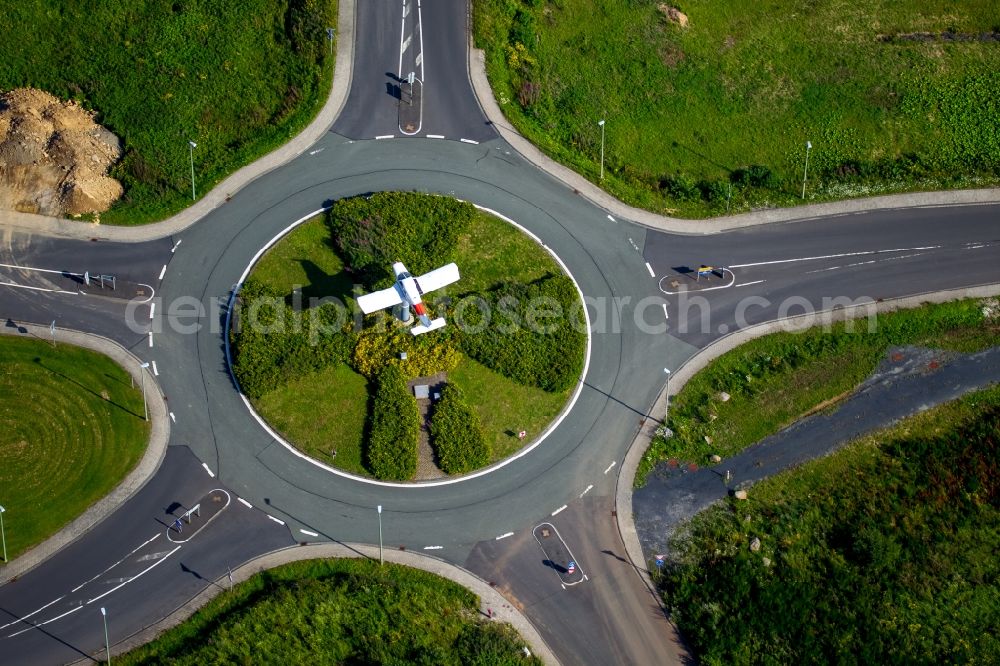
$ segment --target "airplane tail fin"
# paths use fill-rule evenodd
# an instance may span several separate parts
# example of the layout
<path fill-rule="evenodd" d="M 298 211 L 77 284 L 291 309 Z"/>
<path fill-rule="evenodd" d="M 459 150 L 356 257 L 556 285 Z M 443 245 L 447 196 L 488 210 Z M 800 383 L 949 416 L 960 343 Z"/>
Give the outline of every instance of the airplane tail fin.
<path fill-rule="evenodd" d="M 439 318 L 432 320 L 430 320 L 425 316 L 421 318 L 422 323 L 414 326 L 410 328 L 411 334 L 415 336 L 419 335 L 442 328 L 447 324 L 444 318 Z"/>

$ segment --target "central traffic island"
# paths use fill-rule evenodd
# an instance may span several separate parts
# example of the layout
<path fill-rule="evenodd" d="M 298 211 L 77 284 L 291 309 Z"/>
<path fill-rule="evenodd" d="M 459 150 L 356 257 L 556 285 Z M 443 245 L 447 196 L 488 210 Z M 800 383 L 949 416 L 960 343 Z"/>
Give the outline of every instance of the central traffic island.
<path fill-rule="evenodd" d="M 340 200 L 324 213 L 301 223 L 268 249 L 252 269 L 235 300 L 229 337 L 233 374 L 254 411 L 289 444 L 321 464 L 358 477 L 398 482 L 425 481 L 464 476 L 505 460 L 536 439 L 567 405 L 581 380 L 587 346 L 587 320 L 579 289 L 546 248 L 511 224 L 468 203 L 442 196 L 388 192 Z"/>

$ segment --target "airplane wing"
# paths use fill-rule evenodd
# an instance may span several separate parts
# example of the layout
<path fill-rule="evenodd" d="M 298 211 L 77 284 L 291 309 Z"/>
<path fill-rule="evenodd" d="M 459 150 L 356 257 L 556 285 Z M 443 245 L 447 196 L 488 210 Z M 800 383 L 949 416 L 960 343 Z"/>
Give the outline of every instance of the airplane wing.
<path fill-rule="evenodd" d="M 375 311 L 391 307 L 402 303 L 402 300 L 397 289 L 394 285 L 393 287 L 388 288 L 357 297 L 357 302 L 362 311 L 367 315 Z"/>
<path fill-rule="evenodd" d="M 459 269 L 455 263 L 451 263 L 446 265 L 415 278 L 415 280 L 421 293 L 426 293 L 443 287 L 455 282 L 460 279 Z"/>

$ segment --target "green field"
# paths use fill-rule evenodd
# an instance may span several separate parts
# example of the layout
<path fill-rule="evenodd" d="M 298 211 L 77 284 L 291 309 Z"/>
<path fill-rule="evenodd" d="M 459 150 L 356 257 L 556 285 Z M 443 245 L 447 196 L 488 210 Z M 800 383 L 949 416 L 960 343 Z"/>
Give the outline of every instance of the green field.
<path fill-rule="evenodd" d="M 801 203 L 806 141 L 811 141 L 807 201 L 817 201 L 909 190 L 985 186 L 1000 181 L 1000 95 L 1000 50 L 995 39 L 1000 28 L 995 0 L 845 3 L 839 0 L 784 0 L 752 4 L 737 0 L 689 0 L 676 4 L 690 19 L 686 28 L 668 20 L 661 8 L 671 3 L 612 0 L 481 0 L 473 3 L 475 44 L 485 50 L 488 77 L 501 108 L 513 125 L 543 150 L 597 183 L 602 135 L 597 120 L 606 119 L 604 178 L 601 185 L 624 201 L 661 213 L 698 217 Z"/>
<path fill-rule="evenodd" d="M 353 473 L 367 475 L 363 463 L 364 431 L 369 404 L 369 386 L 365 378 L 343 363 L 337 364 L 285 383 L 253 401 L 256 411 L 287 439 L 311 457 Z M 493 462 L 506 458 L 525 444 L 516 434 L 523 429 L 533 439 L 557 416 L 572 390 L 550 392 L 515 382 L 465 356 L 448 378 L 460 388 L 478 413 L 493 451 Z M 529 282 L 560 269 L 551 256 L 534 241 L 493 216 L 477 211 L 469 231 L 459 239 L 456 260 L 463 276 L 459 282 L 438 292 L 434 296 L 456 296 L 483 291 L 504 280 Z M 308 306 L 309 298 L 331 295 L 347 300 L 352 293 L 353 278 L 344 271 L 344 264 L 335 251 L 326 218 L 321 216 L 300 225 L 263 256 L 250 277 L 292 300 L 291 291 L 296 285 L 301 291 L 303 305 Z"/>
<path fill-rule="evenodd" d="M 1000 327 L 996 299 L 990 299 L 992 314 L 984 317 L 984 301 L 972 299 L 879 315 L 875 330 L 869 333 L 864 319 L 855 323 L 853 333 L 846 323 L 835 324 L 829 332 L 816 327 L 800 333 L 777 333 L 753 340 L 717 358 L 691 379 L 671 401 L 668 424 L 675 434 L 669 439 L 655 437 L 639 466 L 635 481 L 639 486 L 656 463 L 670 459 L 707 464 L 712 453 L 727 457 L 793 423 L 807 413 L 846 395 L 873 371 L 891 345 L 914 345 L 970 352 L 1000 345 Z M 718 394 L 724 391 L 732 397 L 723 403 Z"/>
<path fill-rule="evenodd" d="M 250 580 L 217 597 L 187 621 L 149 644 L 115 659 L 117 663 L 131 665 L 171 663 L 176 665 L 231 664 L 407 664 L 488 666 L 541 665 L 539 658 L 524 656 L 525 643 L 510 625 L 487 620 L 479 613 L 479 601 L 473 593 L 453 582 L 416 569 L 362 560 L 317 560 L 294 563 L 256 574 Z"/>
<path fill-rule="evenodd" d="M 149 433 L 148 423 L 143 420 L 143 401 L 139 386 L 133 388 L 128 374 L 111 360 L 94 352 L 62 344 L 55 347 L 44 341 L 0 336 L 0 504 L 6 509 L 3 518 L 10 560 L 53 534 L 118 485 L 137 463 L 146 449 Z"/>
<path fill-rule="evenodd" d="M 127 153 L 110 174 L 124 183 L 125 197 L 100 218 L 103 223 L 130 225 L 162 219 L 192 203 L 188 141 L 195 141 L 194 166 L 199 196 L 233 171 L 281 145 L 305 127 L 324 102 L 330 87 L 332 60 L 324 28 L 336 25 L 337 0 L 253 0 L 241 1 L 185 0 L 181 2 L 48 2 L 41 0 L 6 2 L 0 12 L 0 41 L 18 46 L 7 50 L 0 66 L 0 89 L 34 86 L 98 112 L 96 120 L 120 137 Z"/>
<path fill-rule="evenodd" d="M 1000 388 L 994 387 L 906 420 L 892 429 L 870 435 L 829 456 L 754 485 L 746 501 L 731 499 L 699 514 L 675 536 L 671 563 L 658 583 L 675 620 L 702 664 L 809 663 L 924 664 L 954 663 L 994 664 L 1000 661 L 1000 643 L 995 630 L 1000 622 L 1000 491 L 997 462 L 1000 451 Z M 759 552 L 749 548 L 754 538 L 760 541 Z"/>

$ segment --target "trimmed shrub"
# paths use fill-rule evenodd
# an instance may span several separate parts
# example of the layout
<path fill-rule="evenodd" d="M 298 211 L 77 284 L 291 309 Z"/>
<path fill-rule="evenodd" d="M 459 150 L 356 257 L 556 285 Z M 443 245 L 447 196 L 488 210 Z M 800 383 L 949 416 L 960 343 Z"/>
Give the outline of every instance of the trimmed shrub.
<path fill-rule="evenodd" d="M 379 374 L 372 407 L 370 427 L 366 456 L 368 469 L 378 479 L 402 481 L 410 479 L 416 471 L 418 454 L 417 450 L 420 418 L 415 399 L 407 388 L 404 373 L 395 365 L 388 365 Z"/>
<path fill-rule="evenodd" d="M 233 371 L 244 393 L 255 400 L 295 377 L 310 373 L 347 360 L 350 356 L 355 337 L 347 327 L 333 334 L 328 332 L 330 325 L 338 319 L 333 305 L 323 305 L 316 308 L 298 312 L 286 305 L 283 297 L 260 283 L 250 279 L 241 291 L 236 310 L 236 325 L 231 334 L 234 355 Z"/>
<path fill-rule="evenodd" d="M 464 401 L 464 396 L 459 388 L 449 384 L 443 390 L 440 400 L 435 407 L 430 425 L 431 443 L 435 451 L 440 468 L 447 474 L 461 474 L 485 466 L 490 460 L 491 450 L 487 441 L 478 414 Z"/>
<path fill-rule="evenodd" d="M 469 228 L 475 209 L 471 204 L 446 197 L 396 192 L 386 192 L 338 201 L 330 211 L 330 224 L 334 234 L 334 241 L 346 264 L 373 288 L 388 286 L 394 279 L 391 266 L 395 262 L 403 262 L 413 275 L 419 275 L 453 259 L 459 236 Z"/>
<path fill-rule="evenodd" d="M 580 377 L 586 340 L 578 294 L 571 280 L 563 275 L 549 275 L 531 284 L 504 283 L 484 294 L 477 296 L 479 303 L 465 298 L 455 309 L 452 315 L 462 332 L 459 339 L 464 352 L 495 371 L 524 385 L 535 386 L 550 392 L 558 392 L 569 388 Z"/>
<path fill-rule="evenodd" d="M 455 347 L 447 333 L 435 336 L 422 336 L 416 337 L 410 334 L 408 328 L 393 323 L 387 328 L 373 326 L 362 331 L 357 337 L 357 342 L 351 356 L 353 370 L 371 379 L 378 375 L 384 367 L 391 364 L 399 367 L 407 378 L 426 376 L 453 370 L 461 359 L 461 352 Z M 408 355 L 404 361 L 399 358 L 400 351 Z"/>

